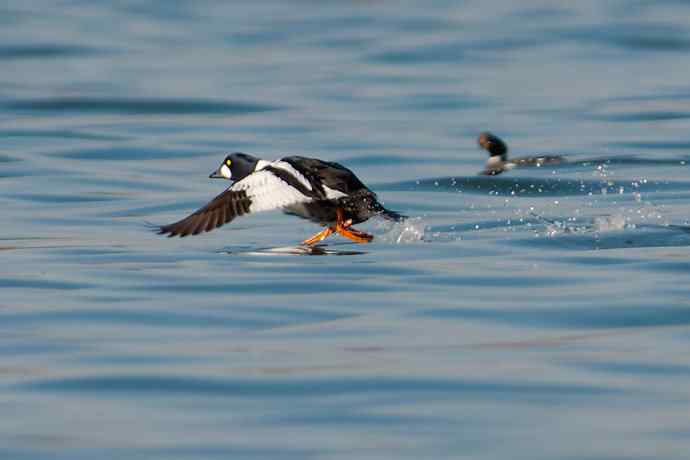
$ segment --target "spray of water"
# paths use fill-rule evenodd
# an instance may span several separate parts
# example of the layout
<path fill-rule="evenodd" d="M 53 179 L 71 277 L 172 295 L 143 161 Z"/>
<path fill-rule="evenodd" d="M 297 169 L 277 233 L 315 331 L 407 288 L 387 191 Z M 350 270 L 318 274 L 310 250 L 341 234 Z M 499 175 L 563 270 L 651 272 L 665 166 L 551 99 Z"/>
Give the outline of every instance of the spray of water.
<path fill-rule="evenodd" d="M 378 229 L 384 233 L 377 235 L 377 240 L 388 243 L 399 244 L 408 244 L 427 240 L 427 225 L 422 217 L 410 217 L 398 222 L 383 221 L 379 223 Z"/>

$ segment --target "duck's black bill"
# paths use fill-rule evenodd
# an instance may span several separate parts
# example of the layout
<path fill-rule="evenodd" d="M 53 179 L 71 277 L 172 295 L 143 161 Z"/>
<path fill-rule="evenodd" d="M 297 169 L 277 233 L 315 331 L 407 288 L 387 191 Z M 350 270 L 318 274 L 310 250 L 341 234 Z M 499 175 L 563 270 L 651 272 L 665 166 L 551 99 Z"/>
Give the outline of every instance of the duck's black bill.
<path fill-rule="evenodd" d="M 209 178 L 223 179 L 224 177 L 221 173 L 221 171 L 220 166 L 218 169 L 212 172 L 209 176 Z"/>

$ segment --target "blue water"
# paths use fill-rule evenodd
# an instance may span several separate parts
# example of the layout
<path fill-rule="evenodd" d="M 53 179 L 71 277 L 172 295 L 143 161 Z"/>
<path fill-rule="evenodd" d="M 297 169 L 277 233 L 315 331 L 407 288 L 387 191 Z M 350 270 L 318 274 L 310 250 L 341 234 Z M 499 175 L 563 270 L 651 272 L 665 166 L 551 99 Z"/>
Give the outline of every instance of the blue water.
<path fill-rule="evenodd" d="M 0 6 L 0 445 L 2 459 L 479 459 L 687 459 L 690 455 L 690 118 L 689 3 L 676 1 L 549 2 L 127 2 L 75 1 L 35 3 L 10 0 Z M 227 152 L 240 150 L 270 159 L 293 153 L 339 161 L 353 169 L 390 208 L 411 216 L 403 225 L 374 220 L 360 226 L 377 237 L 371 245 L 356 245 L 335 237 L 311 252 L 295 245 L 318 230 L 316 225 L 274 212 L 247 217 L 209 234 L 181 239 L 160 238 L 149 226 L 177 221 L 221 191 L 226 184 L 206 178 Z M 475 139 L 485 129 L 505 138 L 513 155 L 560 154 L 571 160 L 564 165 L 517 169 L 496 177 L 476 176 L 486 160 Z"/>

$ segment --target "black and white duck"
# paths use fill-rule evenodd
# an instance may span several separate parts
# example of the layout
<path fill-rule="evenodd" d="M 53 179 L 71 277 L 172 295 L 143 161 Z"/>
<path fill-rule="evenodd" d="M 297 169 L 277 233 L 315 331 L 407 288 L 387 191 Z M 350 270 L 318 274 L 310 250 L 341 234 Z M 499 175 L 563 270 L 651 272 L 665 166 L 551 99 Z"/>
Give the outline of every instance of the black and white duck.
<path fill-rule="evenodd" d="M 182 237 L 210 231 L 232 221 L 236 217 L 257 212 L 278 209 L 325 226 L 323 230 L 302 242 L 307 245 L 313 245 L 336 233 L 358 243 L 371 242 L 373 236 L 351 227 L 378 215 L 393 221 L 400 221 L 405 217 L 385 208 L 377 199 L 376 195 L 363 184 L 351 170 L 337 163 L 298 156 L 290 156 L 274 161 L 263 160 L 240 152 L 228 155 L 221 164 L 209 177 L 232 180 L 233 184 L 203 207 L 181 220 L 159 228 L 159 234 Z"/>
<path fill-rule="evenodd" d="M 489 153 L 489 157 L 485 165 L 485 169 L 479 174 L 486 175 L 496 175 L 509 170 L 517 166 L 537 166 L 561 164 L 567 161 L 564 157 L 555 155 L 545 155 L 515 158 L 516 159 L 508 159 L 508 148 L 505 142 L 490 132 L 481 132 L 478 138 L 478 145 Z"/>

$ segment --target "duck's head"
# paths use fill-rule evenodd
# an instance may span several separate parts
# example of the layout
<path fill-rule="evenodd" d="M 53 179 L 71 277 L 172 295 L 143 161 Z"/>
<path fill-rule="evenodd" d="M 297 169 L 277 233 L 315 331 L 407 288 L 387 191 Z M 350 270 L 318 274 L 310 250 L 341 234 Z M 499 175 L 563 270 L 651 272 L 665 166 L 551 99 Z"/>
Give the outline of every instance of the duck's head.
<path fill-rule="evenodd" d="M 488 175 L 498 175 L 513 166 L 508 161 L 508 149 L 506 144 L 501 139 L 489 132 L 481 132 L 478 138 L 478 145 L 489 153 L 489 157 L 486 162 L 485 169 L 479 174 Z"/>
<path fill-rule="evenodd" d="M 488 152 L 490 156 L 490 159 L 499 160 L 503 162 L 507 161 L 508 157 L 508 149 L 506 144 L 501 139 L 489 132 L 481 132 L 478 138 L 478 142 L 479 146 Z"/>
<path fill-rule="evenodd" d="M 218 168 L 209 175 L 210 178 L 214 178 L 225 179 L 234 181 L 238 181 L 244 178 L 253 172 L 254 172 L 259 159 L 250 155 L 238 152 L 236 152 L 226 156 L 225 158 Z"/>

